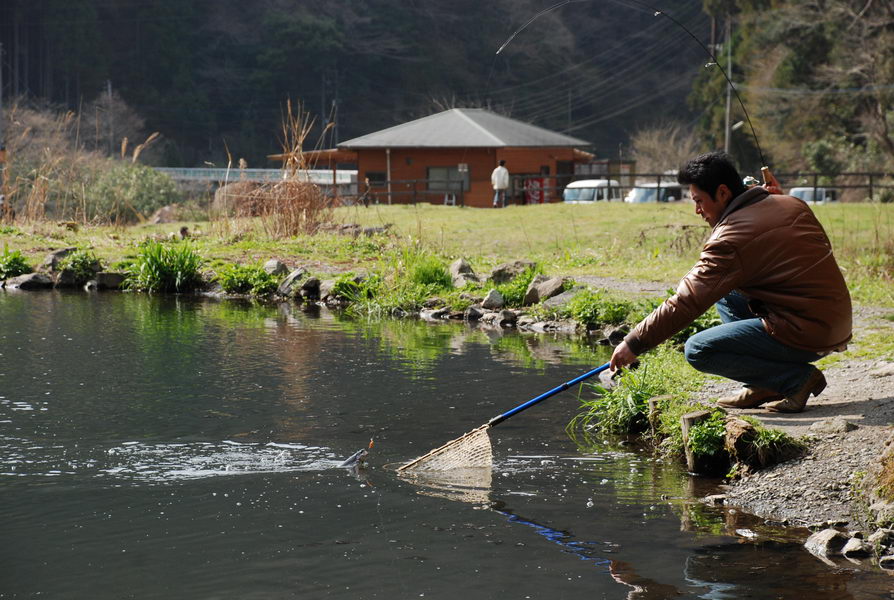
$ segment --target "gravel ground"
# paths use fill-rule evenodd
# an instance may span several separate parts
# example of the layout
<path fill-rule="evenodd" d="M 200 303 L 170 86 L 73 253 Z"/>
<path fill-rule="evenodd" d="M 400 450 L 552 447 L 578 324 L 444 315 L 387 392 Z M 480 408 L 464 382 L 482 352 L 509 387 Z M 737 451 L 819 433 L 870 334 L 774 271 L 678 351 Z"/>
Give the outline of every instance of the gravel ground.
<path fill-rule="evenodd" d="M 796 437 L 807 436 L 810 448 L 804 456 L 756 473 L 732 484 L 727 493 L 727 503 L 759 516 L 792 525 L 808 525 L 827 521 L 844 522 L 856 527 L 862 509 L 853 500 L 851 484 L 855 473 L 866 471 L 881 454 L 887 440 L 894 432 L 894 363 L 873 362 L 849 363 L 825 370 L 828 386 L 818 398 L 811 398 L 804 412 L 796 414 L 774 414 L 759 409 L 730 410 L 730 414 L 748 414 L 760 419 L 766 426 L 782 430 Z M 850 431 L 838 433 L 820 433 L 811 431 L 811 425 L 839 416 L 858 427 Z M 734 383 L 711 383 L 703 392 L 708 397 L 716 397 L 737 388 Z"/>
<path fill-rule="evenodd" d="M 851 484 L 855 473 L 867 471 L 883 452 L 886 442 L 894 433 L 894 361 L 875 360 L 842 362 L 824 370 L 828 385 L 819 397 L 811 398 L 804 412 L 795 414 L 770 413 L 762 409 L 730 410 L 730 414 L 748 414 L 760 419 L 766 426 L 782 430 L 796 437 L 807 436 L 810 448 L 804 456 L 756 473 L 732 484 L 727 493 L 727 503 L 759 516 L 792 525 L 808 525 L 828 521 L 848 523 L 856 528 L 863 510 L 853 496 Z M 870 329 L 894 328 L 894 323 L 882 318 L 894 310 L 860 309 L 855 312 L 855 346 L 859 344 L 861 333 Z M 701 391 L 700 399 L 707 400 L 735 391 L 740 386 L 730 380 L 713 380 Z M 856 427 L 852 431 L 823 434 L 810 426 L 839 416 Z"/>

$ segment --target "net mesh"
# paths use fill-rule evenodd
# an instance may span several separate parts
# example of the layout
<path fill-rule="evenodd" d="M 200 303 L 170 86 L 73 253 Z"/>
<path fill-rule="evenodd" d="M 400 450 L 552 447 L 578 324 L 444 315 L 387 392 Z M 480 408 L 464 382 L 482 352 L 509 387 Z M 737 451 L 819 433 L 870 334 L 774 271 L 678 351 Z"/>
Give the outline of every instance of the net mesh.
<path fill-rule="evenodd" d="M 465 468 L 461 467 L 447 471 L 415 471 L 401 473 L 402 477 L 418 488 L 418 493 L 422 495 L 447 499 L 477 505 L 488 505 L 492 479 L 492 468 Z"/>
<path fill-rule="evenodd" d="M 485 468 L 490 469 L 492 465 L 492 450 L 490 441 L 487 431 L 490 426 L 486 424 L 429 452 L 421 457 L 407 463 L 398 468 L 398 472 L 409 473 L 427 471 L 446 471 L 461 468 Z"/>

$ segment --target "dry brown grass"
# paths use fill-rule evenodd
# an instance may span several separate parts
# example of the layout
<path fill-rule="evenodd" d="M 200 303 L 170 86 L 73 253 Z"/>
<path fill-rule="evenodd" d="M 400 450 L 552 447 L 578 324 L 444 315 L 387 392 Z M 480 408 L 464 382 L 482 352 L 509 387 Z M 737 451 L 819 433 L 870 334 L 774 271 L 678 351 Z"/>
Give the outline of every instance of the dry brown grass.
<path fill-rule="evenodd" d="M 322 223 L 328 221 L 332 215 L 333 203 L 319 186 L 307 181 L 306 173 L 311 168 L 304 150 L 305 143 L 313 127 L 314 121 L 300 105 L 294 107 L 289 100 L 282 119 L 281 145 L 285 156 L 282 182 L 263 183 L 240 180 L 224 185 L 215 194 L 213 210 L 216 216 L 215 230 L 232 234 L 244 233 L 246 229 L 260 229 L 266 236 L 277 239 L 316 233 Z M 256 217 L 254 221 L 245 217 Z M 230 155 L 229 164 L 233 161 Z"/>
<path fill-rule="evenodd" d="M 275 238 L 291 237 L 300 234 L 314 234 L 321 224 L 330 219 L 332 206 L 319 187 L 315 184 L 294 178 L 285 181 L 263 185 L 250 194 L 250 201 L 244 208 L 260 218 L 260 223 L 263 230 L 268 236 Z"/>
<path fill-rule="evenodd" d="M 13 101 L 5 115 L 8 153 L 8 188 L 7 201 L 15 208 L 17 220 L 32 223 L 47 219 L 58 219 L 87 223 L 90 219 L 88 191 L 110 164 L 103 150 L 108 147 L 107 140 L 99 136 L 85 135 L 91 128 L 78 113 L 33 105 L 23 101 Z M 116 116 L 121 117 L 121 130 L 140 135 L 134 128 L 141 123 L 123 117 L 129 110 L 119 99 Z M 136 162 L 148 147 L 159 139 L 159 134 L 155 133 L 133 148 L 130 162 Z M 126 136 L 121 141 L 120 149 L 123 159 L 128 149 Z M 97 130 L 106 131 L 97 124 Z"/>
<path fill-rule="evenodd" d="M 79 123 L 76 115 L 71 112 L 57 112 L 37 109 L 13 102 L 7 117 L 9 172 L 8 201 L 16 207 L 18 219 L 31 222 L 44 219 L 49 212 L 62 213 L 67 218 L 76 218 L 83 203 L 82 193 L 85 183 L 94 176 L 102 160 L 97 153 L 78 150 L 77 141 Z"/>

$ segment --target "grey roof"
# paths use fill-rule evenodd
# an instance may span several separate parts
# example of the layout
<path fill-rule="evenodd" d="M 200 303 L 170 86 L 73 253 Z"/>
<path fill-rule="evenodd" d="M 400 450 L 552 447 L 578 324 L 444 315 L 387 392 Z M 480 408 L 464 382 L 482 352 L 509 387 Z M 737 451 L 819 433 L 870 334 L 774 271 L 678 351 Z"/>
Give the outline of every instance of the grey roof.
<path fill-rule="evenodd" d="M 339 143 L 339 148 L 392 148 L 411 147 L 415 148 L 474 147 L 568 147 L 589 146 L 589 142 L 496 114 L 485 109 L 455 108 Z"/>

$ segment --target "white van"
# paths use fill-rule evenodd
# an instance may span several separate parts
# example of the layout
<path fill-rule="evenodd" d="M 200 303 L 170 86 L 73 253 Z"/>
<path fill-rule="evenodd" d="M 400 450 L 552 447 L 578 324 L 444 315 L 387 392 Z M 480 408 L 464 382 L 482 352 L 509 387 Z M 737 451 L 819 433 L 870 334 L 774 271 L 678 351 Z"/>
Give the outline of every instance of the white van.
<path fill-rule="evenodd" d="M 563 199 L 565 203 L 589 203 L 597 201 L 617 201 L 621 200 L 621 191 L 619 182 L 615 180 L 601 179 L 594 179 L 592 180 L 581 180 L 572 182 L 567 185 L 563 193 Z"/>
<path fill-rule="evenodd" d="M 789 195 L 796 197 L 809 204 L 823 204 L 827 202 L 833 202 L 837 200 L 836 194 L 836 190 L 829 189 L 821 187 L 796 187 L 789 190 Z"/>
<path fill-rule="evenodd" d="M 683 200 L 688 193 L 680 184 L 669 182 L 660 184 L 656 182 L 649 182 L 645 183 L 638 183 L 630 191 L 624 199 L 625 202 L 630 203 L 670 202 Z"/>

